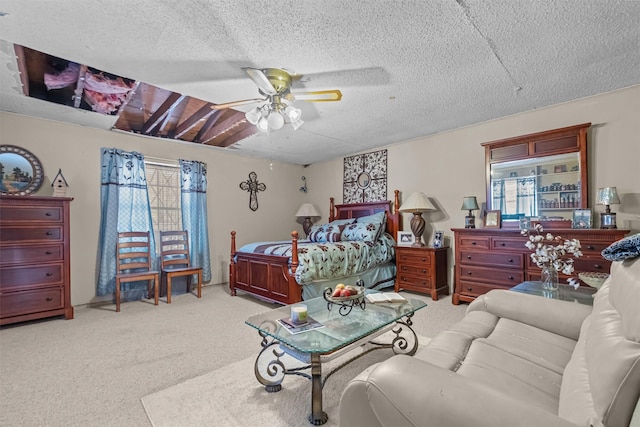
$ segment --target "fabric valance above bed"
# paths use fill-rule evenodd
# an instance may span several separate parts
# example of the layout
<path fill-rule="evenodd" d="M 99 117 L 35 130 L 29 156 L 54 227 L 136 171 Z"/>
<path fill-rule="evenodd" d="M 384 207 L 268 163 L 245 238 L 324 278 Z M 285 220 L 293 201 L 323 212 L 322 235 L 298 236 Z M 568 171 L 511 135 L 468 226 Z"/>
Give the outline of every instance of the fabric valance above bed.
<path fill-rule="evenodd" d="M 354 241 L 349 241 L 317 243 L 306 240 L 298 240 L 298 254 L 299 264 L 295 272 L 296 283 L 304 284 L 319 280 L 332 279 L 338 277 L 345 277 L 364 272 L 370 269 L 393 259 L 395 255 L 394 247 L 395 241 L 390 234 L 384 233 L 376 242 Z M 280 241 L 278 242 L 256 242 L 245 245 L 238 250 L 238 252 L 291 257 L 292 241 Z"/>

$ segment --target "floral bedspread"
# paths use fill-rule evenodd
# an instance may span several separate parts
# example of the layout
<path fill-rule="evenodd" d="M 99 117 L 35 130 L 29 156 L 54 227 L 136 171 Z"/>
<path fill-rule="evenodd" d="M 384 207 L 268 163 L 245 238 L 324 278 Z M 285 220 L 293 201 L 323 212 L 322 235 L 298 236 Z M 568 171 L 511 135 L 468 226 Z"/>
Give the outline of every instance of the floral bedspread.
<path fill-rule="evenodd" d="M 298 254 L 299 264 L 295 276 L 296 280 L 300 285 L 323 279 L 334 279 L 360 273 L 370 269 L 393 259 L 395 254 L 394 250 L 395 240 L 386 233 L 375 242 L 353 241 L 345 241 L 326 243 L 317 243 L 304 240 L 298 241 Z M 237 252 L 244 252 L 285 256 L 291 256 L 291 241 L 282 241 L 280 242 L 258 242 L 245 245 Z"/>

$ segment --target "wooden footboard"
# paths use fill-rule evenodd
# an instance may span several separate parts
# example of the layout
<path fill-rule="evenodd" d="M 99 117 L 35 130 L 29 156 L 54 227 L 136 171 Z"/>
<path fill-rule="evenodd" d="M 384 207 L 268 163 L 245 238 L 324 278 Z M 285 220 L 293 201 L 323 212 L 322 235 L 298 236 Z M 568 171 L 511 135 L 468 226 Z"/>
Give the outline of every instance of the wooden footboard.
<path fill-rule="evenodd" d="M 298 254 L 297 249 L 298 231 L 291 232 L 292 242 L 291 273 L 289 267 L 289 257 L 281 256 L 245 253 L 236 251 L 236 231 L 231 231 L 231 253 L 229 277 L 230 295 L 235 296 L 237 290 L 244 291 L 266 300 L 282 304 L 292 304 L 302 300 L 302 288 L 295 280 L 295 274 L 298 264 Z"/>

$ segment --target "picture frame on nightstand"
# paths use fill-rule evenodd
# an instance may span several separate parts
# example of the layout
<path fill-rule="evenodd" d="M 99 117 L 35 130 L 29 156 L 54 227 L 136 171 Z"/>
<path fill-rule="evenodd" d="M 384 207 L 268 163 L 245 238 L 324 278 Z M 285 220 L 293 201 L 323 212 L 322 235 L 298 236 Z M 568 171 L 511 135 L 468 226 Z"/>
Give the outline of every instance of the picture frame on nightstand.
<path fill-rule="evenodd" d="M 414 242 L 415 244 L 415 237 L 412 232 L 402 231 L 398 231 L 397 234 L 397 244 L 400 246 L 409 246 L 413 245 Z"/>
<path fill-rule="evenodd" d="M 439 230 L 434 232 L 434 239 L 432 245 L 435 248 L 439 248 L 443 247 L 444 232 Z"/>

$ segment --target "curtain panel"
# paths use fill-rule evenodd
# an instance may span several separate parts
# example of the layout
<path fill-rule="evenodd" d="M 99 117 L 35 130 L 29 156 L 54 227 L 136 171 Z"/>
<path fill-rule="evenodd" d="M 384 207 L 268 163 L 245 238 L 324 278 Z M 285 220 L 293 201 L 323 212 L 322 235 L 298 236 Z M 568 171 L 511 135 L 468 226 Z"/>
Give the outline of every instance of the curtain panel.
<path fill-rule="evenodd" d="M 98 255 L 98 271 L 97 296 L 113 294 L 115 290 L 117 232 L 136 231 L 149 231 L 151 240 L 151 251 L 155 254 L 155 242 L 145 173 L 144 156 L 136 152 L 127 152 L 119 149 L 101 148 L 101 216 Z M 147 282 L 133 282 L 122 284 L 122 300 L 134 300 L 146 297 Z M 157 264 L 152 267 L 157 269 Z"/>
<path fill-rule="evenodd" d="M 192 265 L 196 267 L 201 267 L 203 271 L 203 281 L 207 282 L 211 280 L 211 269 L 208 233 L 208 222 L 206 193 L 207 181 L 206 172 L 207 174 L 206 164 L 198 161 L 184 160 L 180 159 L 181 181 L 181 203 L 183 228 L 189 233 L 189 247 Z"/>

